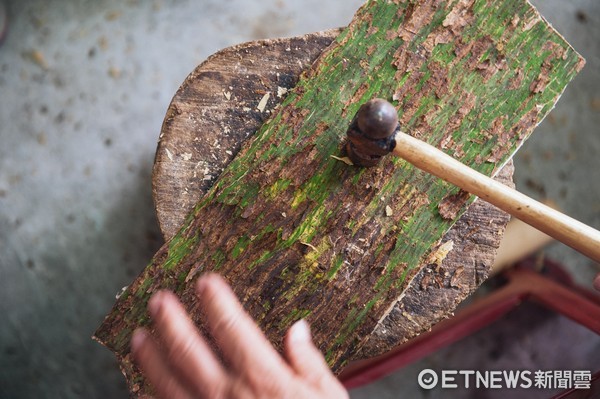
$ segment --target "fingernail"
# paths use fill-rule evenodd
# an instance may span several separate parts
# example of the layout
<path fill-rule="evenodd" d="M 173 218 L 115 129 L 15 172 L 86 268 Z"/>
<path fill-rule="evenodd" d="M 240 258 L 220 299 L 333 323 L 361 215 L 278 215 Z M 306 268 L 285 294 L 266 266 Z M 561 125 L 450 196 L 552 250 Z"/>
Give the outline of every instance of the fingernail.
<path fill-rule="evenodd" d="M 290 341 L 295 342 L 306 342 L 311 340 L 311 336 L 309 324 L 305 319 L 301 319 L 292 325 L 290 329 Z"/>
<path fill-rule="evenodd" d="M 206 272 L 198 278 L 196 285 L 196 289 L 197 295 L 201 295 L 207 288 L 210 284 L 214 284 L 215 282 L 215 278 L 218 278 L 218 275 L 214 273 L 210 272 Z"/>
<path fill-rule="evenodd" d="M 197 295 L 201 295 L 205 289 L 205 276 L 200 276 L 202 277 L 199 277 L 196 283 L 196 291 Z"/>
<path fill-rule="evenodd" d="M 131 349 L 133 352 L 137 352 L 144 344 L 147 338 L 147 334 L 145 330 L 141 328 L 135 330 L 132 336 L 130 346 L 131 344 Z"/>
<path fill-rule="evenodd" d="M 162 303 L 163 293 L 160 291 L 153 294 L 148 303 L 148 310 L 150 314 L 153 318 L 157 317 L 159 313 L 162 306 Z"/>

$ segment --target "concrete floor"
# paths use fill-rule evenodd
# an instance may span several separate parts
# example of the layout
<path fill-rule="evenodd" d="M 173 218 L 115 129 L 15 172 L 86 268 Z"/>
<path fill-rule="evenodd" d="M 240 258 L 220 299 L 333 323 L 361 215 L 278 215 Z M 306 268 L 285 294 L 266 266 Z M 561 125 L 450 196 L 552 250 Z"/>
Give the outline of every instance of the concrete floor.
<path fill-rule="evenodd" d="M 0 45 L 0 316 L 0 398 L 127 398 L 123 379 L 110 352 L 91 341 L 90 336 L 113 304 L 115 294 L 140 272 L 162 242 L 154 216 L 150 186 L 150 173 L 158 134 L 167 105 L 185 76 L 210 54 L 226 46 L 259 38 L 297 35 L 347 24 L 362 1 L 220 0 L 102 0 L 16 0 L 6 2 L 10 26 L 5 42 Z M 569 214 L 600 229 L 600 161 L 596 155 L 600 152 L 600 3 L 596 0 L 538 0 L 541 11 L 589 62 L 579 77 L 570 85 L 557 107 L 516 157 L 518 188 L 537 198 L 551 198 Z M 600 337 L 531 306 L 508 316 L 501 323 L 370 386 L 352 392 L 352 398 L 413 398 L 468 397 L 465 393 L 419 390 L 415 377 L 422 368 L 540 369 L 600 368 Z M 600 266 L 557 243 L 546 251 L 555 259 L 568 265 L 578 280 L 587 286 Z M 471 397 L 514 397 L 506 393 L 470 391 Z"/>

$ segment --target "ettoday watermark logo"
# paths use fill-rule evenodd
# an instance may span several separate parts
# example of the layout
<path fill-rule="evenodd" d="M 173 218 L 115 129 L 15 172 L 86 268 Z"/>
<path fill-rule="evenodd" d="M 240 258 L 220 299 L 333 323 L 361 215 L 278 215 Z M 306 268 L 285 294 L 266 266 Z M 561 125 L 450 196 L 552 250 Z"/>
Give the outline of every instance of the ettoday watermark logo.
<path fill-rule="evenodd" d="M 430 369 L 424 369 L 419 373 L 418 378 L 418 382 L 421 387 L 425 389 L 432 389 L 436 387 L 438 383 L 439 379 L 437 373 Z"/>
<path fill-rule="evenodd" d="M 443 389 L 472 388 L 500 389 L 504 388 L 513 389 L 519 388 L 524 389 L 532 388 L 545 389 L 591 389 L 591 370 L 539 370 L 535 371 L 525 370 L 498 370 L 488 371 L 464 370 L 441 370 L 439 373 L 431 369 L 424 369 L 419 374 L 417 378 L 420 387 L 428 390 L 439 387 Z"/>

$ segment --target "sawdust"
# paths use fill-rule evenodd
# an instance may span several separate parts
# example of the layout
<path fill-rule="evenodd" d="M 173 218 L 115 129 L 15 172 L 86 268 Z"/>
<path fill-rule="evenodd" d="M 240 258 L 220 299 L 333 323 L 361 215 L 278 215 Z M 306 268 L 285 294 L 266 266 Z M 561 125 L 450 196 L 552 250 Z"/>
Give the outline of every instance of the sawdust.
<path fill-rule="evenodd" d="M 454 248 L 454 241 L 450 240 L 443 243 L 436 248 L 429 256 L 426 262 L 428 264 L 434 264 L 441 267 L 442 262 L 446 257 Z"/>

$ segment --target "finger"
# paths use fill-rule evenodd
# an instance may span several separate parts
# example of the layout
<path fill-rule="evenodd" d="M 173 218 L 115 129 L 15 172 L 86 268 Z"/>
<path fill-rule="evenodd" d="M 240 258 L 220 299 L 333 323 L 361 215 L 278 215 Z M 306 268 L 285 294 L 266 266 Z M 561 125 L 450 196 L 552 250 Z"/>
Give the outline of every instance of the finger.
<path fill-rule="evenodd" d="M 195 326 L 192 322 L 183 306 L 172 292 L 165 291 L 159 291 L 151 299 L 148 307 L 164 346 L 163 350 L 171 366 L 180 377 L 196 392 L 204 397 L 216 397 L 218 392 L 226 383 L 228 376 Z"/>
<path fill-rule="evenodd" d="M 207 324 L 213 336 L 217 340 L 225 358 L 231 363 L 231 367 L 238 373 L 247 377 L 251 380 L 258 381 L 285 383 L 284 377 L 292 377 L 289 368 L 248 314 L 244 310 L 229 286 L 221 277 L 215 274 L 207 274 L 198 280 L 197 289 L 201 304 L 206 314 Z"/>
<path fill-rule="evenodd" d="M 309 324 L 303 319 L 298 321 L 291 327 L 286 335 L 284 342 L 284 352 L 288 362 L 294 371 L 310 383 L 317 384 L 325 377 L 330 376 L 331 372 L 321 352 L 315 346 L 312 341 Z"/>
<path fill-rule="evenodd" d="M 185 399 L 191 399 L 192 397 L 183 386 L 178 379 L 167 366 L 165 361 L 162 357 L 158 346 L 145 330 L 139 329 L 134 332 L 131 342 L 131 347 L 133 355 L 137 363 L 156 391 L 161 398 Z"/>
<path fill-rule="evenodd" d="M 340 398 L 348 398 L 348 393 L 338 379 L 333 375 L 322 354 L 314 344 L 311 337 L 309 324 L 303 319 L 295 323 L 290 329 L 286 335 L 284 342 L 284 350 L 286 358 L 291 367 L 302 380 L 315 387 L 317 387 L 329 397 Z"/>
<path fill-rule="evenodd" d="M 593 282 L 593 285 L 596 290 L 600 291 L 600 273 L 598 274 L 597 274 Z"/>

